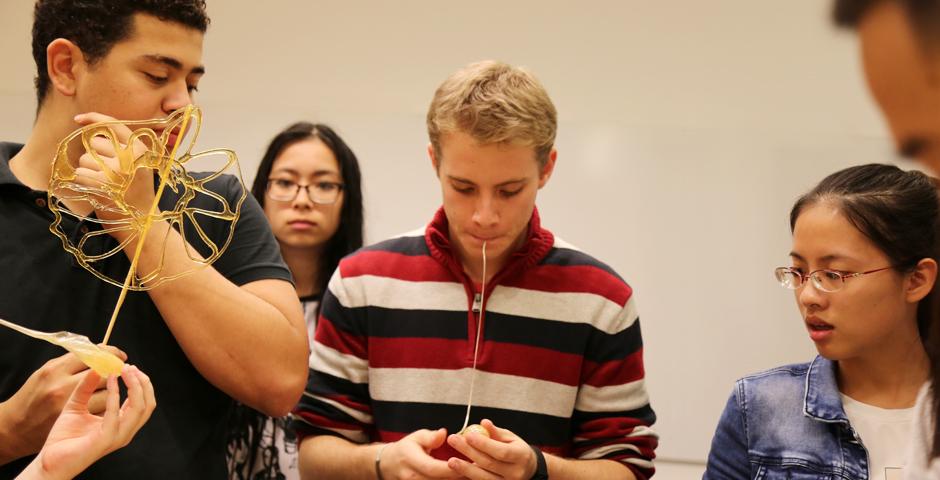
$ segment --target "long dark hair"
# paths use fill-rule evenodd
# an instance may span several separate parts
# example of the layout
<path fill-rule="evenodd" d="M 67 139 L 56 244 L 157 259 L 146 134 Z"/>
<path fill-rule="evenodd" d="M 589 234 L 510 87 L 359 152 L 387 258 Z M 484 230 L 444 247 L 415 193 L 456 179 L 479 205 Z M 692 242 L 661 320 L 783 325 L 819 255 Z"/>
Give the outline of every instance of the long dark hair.
<path fill-rule="evenodd" d="M 795 203 L 790 215 L 791 233 L 801 212 L 807 207 L 822 201 L 832 202 L 849 221 L 889 258 L 899 272 L 910 272 L 922 258 L 930 258 L 940 262 L 940 200 L 935 179 L 916 171 L 904 171 L 892 165 L 870 164 L 845 169 L 828 176 L 810 192 L 804 195 Z M 921 338 L 930 359 L 930 375 L 932 382 L 932 404 L 934 413 L 940 411 L 940 399 L 936 389 L 940 382 L 940 287 L 936 283 L 930 293 L 918 303 L 917 322 Z M 934 427 L 932 457 L 940 456 L 940 429 Z"/>
<path fill-rule="evenodd" d="M 363 243 L 363 225 L 364 213 L 360 169 L 357 158 L 351 149 L 333 129 L 324 124 L 304 122 L 297 122 L 278 133 L 271 141 L 261 161 L 251 189 L 252 194 L 263 208 L 265 204 L 268 179 L 276 159 L 290 145 L 304 140 L 319 139 L 332 151 L 338 162 L 344 188 L 344 199 L 338 229 L 324 247 L 315 280 L 315 291 L 321 294 L 326 290 L 330 278 L 342 258 L 361 247 Z M 256 461 L 260 454 L 264 437 L 276 438 L 278 429 L 283 431 L 288 441 L 296 441 L 284 418 L 273 419 L 245 405 L 236 404 L 231 418 L 227 452 L 230 476 L 234 479 L 275 479 L 279 471 L 278 460 L 275 455 L 272 461 L 257 466 Z M 264 431 L 266 425 L 274 426 L 268 433 Z M 255 467 L 260 467 L 260 472 L 252 476 Z M 319 304 L 315 314 L 319 315 Z"/>
<path fill-rule="evenodd" d="M 268 179 L 275 160 L 287 147 L 300 141 L 312 139 L 319 139 L 332 151 L 337 160 L 344 185 L 344 201 L 338 229 L 325 246 L 315 281 L 316 292 L 324 292 L 331 276 L 342 258 L 361 247 L 363 243 L 363 230 L 364 214 L 360 167 L 356 156 L 339 135 L 330 127 L 321 123 L 298 122 L 288 127 L 273 138 L 263 156 L 251 189 L 252 194 L 262 207 L 265 205 Z"/>

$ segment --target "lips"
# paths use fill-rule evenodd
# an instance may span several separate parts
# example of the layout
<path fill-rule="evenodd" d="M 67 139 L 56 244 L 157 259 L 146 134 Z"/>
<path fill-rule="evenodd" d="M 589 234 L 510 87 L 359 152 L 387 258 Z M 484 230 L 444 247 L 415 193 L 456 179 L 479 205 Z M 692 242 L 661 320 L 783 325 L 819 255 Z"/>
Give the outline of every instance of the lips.
<path fill-rule="evenodd" d="M 292 229 L 307 229 L 315 227 L 316 223 L 312 221 L 304 220 L 294 220 L 286 222 Z"/>
<path fill-rule="evenodd" d="M 830 337 L 835 329 L 834 326 L 817 317 L 811 316 L 805 319 L 806 327 L 810 335 L 811 339 L 817 342 L 822 341 Z"/>

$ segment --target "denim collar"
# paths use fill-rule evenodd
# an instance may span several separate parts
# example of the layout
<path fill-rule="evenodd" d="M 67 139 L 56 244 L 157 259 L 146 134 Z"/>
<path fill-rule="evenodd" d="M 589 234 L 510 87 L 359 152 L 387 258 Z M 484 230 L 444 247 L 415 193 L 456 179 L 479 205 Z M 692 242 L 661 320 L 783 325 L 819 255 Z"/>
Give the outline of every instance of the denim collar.
<path fill-rule="evenodd" d="M 818 355 L 809 366 L 806 375 L 804 406 L 804 414 L 817 420 L 830 423 L 846 423 L 850 422 L 844 411 L 836 377 L 837 364 Z"/>

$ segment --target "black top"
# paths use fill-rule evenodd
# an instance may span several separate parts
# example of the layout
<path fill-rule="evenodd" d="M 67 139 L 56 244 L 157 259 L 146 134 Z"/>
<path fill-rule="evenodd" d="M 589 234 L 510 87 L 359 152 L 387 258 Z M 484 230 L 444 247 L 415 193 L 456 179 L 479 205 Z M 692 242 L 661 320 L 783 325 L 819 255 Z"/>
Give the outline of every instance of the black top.
<path fill-rule="evenodd" d="M 157 478 L 178 480 L 192 478 L 226 478 L 225 447 L 228 416 L 234 401 L 203 378 L 186 357 L 146 292 L 129 292 L 109 342 L 127 352 L 129 362 L 139 366 L 152 380 L 158 405 L 151 417 L 128 446 L 108 455 L 89 468 L 83 478 Z M 86 335 L 94 342 L 101 342 L 121 289 L 103 282 L 81 267 L 49 230 L 53 216 L 46 204 L 47 192 L 34 191 L 20 183 L 9 169 L 9 161 L 23 146 L 0 141 L 0 317 L 30 328 L 51 332 L 64 330 Z M 252 196 L 247 196 L 230 246 L 212 267 L 239 286 L 260 279 L 291 279 L 263 212 Z M 65 353 L 64 349 L 0 327 L 0 402 L 9 399 L 35 370 L 49 360 Z M 242 192 L 237 178 L 226 174 L 206 184 L 234 206 Z M 218 245 L 223 245 L 231 224 L 200 215 L 197 221 Z M 112 278 L 122 278 L 129 268 L 128 256 L 121 252 L 104 260 Z M 88 228 L 97 228 L 96 224 L 63 216 L 63 230 L 79 236 Z M 12 478 L 29 463 L 31 456 L 0 467 L 0 478 Z M 219 203 L 200 193 L 189 205 L 217 211 Z M 166 188 L 160 202 L 164 209 L 174 204 L 178 196 Z M 95 236 L 105 250 L 117 245 L 111 236 Z M 190 241 L 203 255 L 209 254 L 200 241 Z"/>

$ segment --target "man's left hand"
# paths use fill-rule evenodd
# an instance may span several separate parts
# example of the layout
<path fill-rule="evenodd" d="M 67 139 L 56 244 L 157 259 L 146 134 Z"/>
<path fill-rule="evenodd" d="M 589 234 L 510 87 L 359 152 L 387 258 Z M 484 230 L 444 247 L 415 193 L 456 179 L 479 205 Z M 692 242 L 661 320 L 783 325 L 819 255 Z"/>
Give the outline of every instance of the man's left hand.
<path fill-rule="evenodd" d="M 489 420 L 484 419 L 480 424 L 490 433 L 490 438 L 475 432 L 470 432 L 464 435 L 452 433 L 447 440 L 449 445 L 470 459 L 472 463 L 456 458 L 451 458 L 447 461 L 449 467 L 466 478 L 473 480 L 507 479 L 516 480 L 529 480 L 537 469 L 537 460 L 533 451 L 526 442 L 509 430 L 497 427 Z"/>

